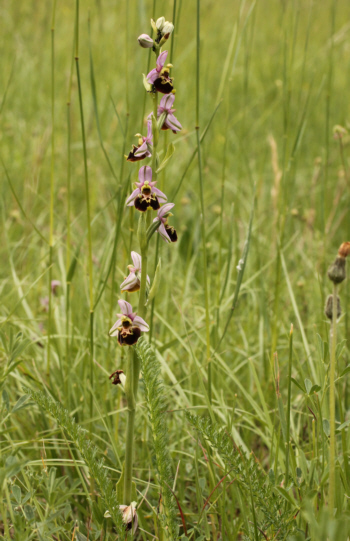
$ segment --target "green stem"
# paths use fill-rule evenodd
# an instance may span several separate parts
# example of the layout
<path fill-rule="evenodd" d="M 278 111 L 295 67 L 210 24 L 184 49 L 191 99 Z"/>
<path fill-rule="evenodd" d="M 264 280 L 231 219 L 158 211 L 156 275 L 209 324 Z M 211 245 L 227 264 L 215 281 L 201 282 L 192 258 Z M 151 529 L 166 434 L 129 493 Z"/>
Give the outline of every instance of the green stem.
<path fill-rule="evenodd" d="M 90 317 L 90 385 L 93 390 L 93 376 L 94 372 L 93 361 L 93 353 L 94 349 L 93 336 L 94 308 L 93 301 L 93 277 L 92 254 L 91 216 L 90 211 L 89 180 L 88 176 L 87 157 L 85 130 L 82 95 L 79 65 L 79 0 L 76 0 L 76 45 L 75 54 L 76 68 L 78 87 L 80 114 L 83 150 L 84 172 L 86 198 L 87 220 L 88 242 L 88 250 L 89 286 L 89 295 Z M 90 419 L 92 419 L 93 413 L 93 396 L 91 392 L 90 403 Z"/>
<path fill-rule="evenodd" d="M 47 353 L 47 374 L 50 379 L 51 344 L 52 311 L 52 291 L 51 287 L 52 277 L 53 251 L 53 247 L 54 241 L 53 237 L 54 225 L 54 159 L 55 141 L 54 137 L 55 133 L 55 108 L 54 104 L 55 98 L 55 81 L 54 77 L 55 55 L 54 41 L 56 0 L 54 0 L 51 27 L 51 122 L 52 126 L 51 141 L 51 163 L 50 186 L 50 221 L 49 244 L 49 297 L 48 320 L 48 330 Z"/>
<path fill-rule="evenodd" d="M 290 441 L 290 422 L 291 400 L 291 381 L 292 383 L 291 377 L 292 371 L 293 349 L 293 324 L 291 327 L 289 341 L 289 351 L 288 374 L 288 391 L 287 408 L 286 431 L 286 460 L 285 483 L 286 490 L 287 488 L 289 476 L 289 463 Z"/>
<path fill-rule="evenodd" d="M 127 400 L 127 419 L 126 440 L 125 455 L 124 478 L 124 500 L 123 502 L 126 506 L 130 504 L 132 500 L 132 481 L 133 459 L 134 428 L 135 415 L 136 411 L 136 406 L 134 390 L 135 368 L 134 359 L 136 355 L 133 348 L 129 348 L 128 357 L 128 363 L 126 377 L 125 393 Z"/>
<path fill-rule="evenodd" d="M 200 0 L 197 0 L 197 67 L 196 78 L 197 82 L 196 87 L 196 132 L 197 136 L 198 158 L 199 181 L 200 187 L 201 220 L 201 229 L 203 258 L 203 274 L 205 298 L 206 328 L 206 361 L 208 365 L 208 395 L 210 402 L 212 397 L 211 380 L 210 346 L 210 329 L 209 306 L 209 294 L 207 270 L 206 236 L 205 219 L 204 194 L 202 171 L 201 150 L 199 130 L 199 95 L 200 61 Z"/>
<path fill-rule="evenodd" d="M 337 336 L 336 338 L 337 324 L 337 285 L 334 283 L 333 294 L 333 304 L 332 327 L 331 346 L 330 369 L 330 439 L 329 462 L 329 503 L 328 503 L 331 515 L 333 512 L 335 501 L 335 455 L 336 451 L 335 440 L 335 376 L 336 354 L 336 344 Z"/>
<path fill-rule="evenodd" d="M 131 501 L 132 493 L 133 448 L 134 434 L 134 425 L 136 409 L 136 400 L 138 389 L 140 366 L 140 361 L 134 349 L 129 351 L 128 362 L 128 367 L 126 379 L 126 395 L 128 407 L 128 411 L 126 437 L 126 449 L 124 473 L 124 502 L 127 506 Z M 138 230 L 138 234 L 142 261 L 140 291 L 138 309 L 138 315 L 144 319 L 146 312 L 146 296 L 147 274 L 148 254 L 147 229 L 150 225 L 151 221 L 151 212 L 147 211 L 145 217 L 145 213 L 140 213 Z M 158 138 L 158 134 L 153 134 L 153 149 L 152 164 L 153 180 L 156 180 L 156 157 Z M 157 92 L 153 97 L 153 113 L 157 119 Z"/>

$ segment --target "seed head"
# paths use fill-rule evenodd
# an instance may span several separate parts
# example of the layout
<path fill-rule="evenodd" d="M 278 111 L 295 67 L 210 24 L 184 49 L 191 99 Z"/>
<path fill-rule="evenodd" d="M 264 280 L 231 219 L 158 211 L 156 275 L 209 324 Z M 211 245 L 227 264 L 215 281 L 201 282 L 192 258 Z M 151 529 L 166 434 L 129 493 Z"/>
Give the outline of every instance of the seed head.
<path fill-rule="evenodd" d="M 325 315 L 326 315 L 328 319 L 332 320 L 333 318 L 333 295 L 329 295 L 327 298 L 325 308 Z M 337 320 L 341 315 L 341 308 L 340 299 L 337 295 Z"/>

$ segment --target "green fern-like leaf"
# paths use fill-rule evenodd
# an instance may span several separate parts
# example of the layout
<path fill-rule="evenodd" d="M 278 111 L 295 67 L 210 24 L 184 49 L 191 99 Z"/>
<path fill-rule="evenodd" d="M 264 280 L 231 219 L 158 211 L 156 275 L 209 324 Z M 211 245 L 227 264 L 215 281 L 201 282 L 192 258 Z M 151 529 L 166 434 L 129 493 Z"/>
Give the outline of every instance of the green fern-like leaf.
<path fill-rule="evenodd" d="M 121 539 L 125 539 L 125 526 L 122 519 L 122 515 L 119 509 L 119 505 L 116 494 L 111 482 L 108 478 L 106 469 L 103 466 L 103 460 L 97 460 L 98 448 L 86 437 L 87 431 L 77 424 L 67 411 L 60 404 L 41 392 L 36 392 L 31 389 L 24 387 L 24 392 L 29 395 L 41 407 L 56 420 L 62 429 L 66 431 L 70 438 L 74 441 L 75 445 L 85 462 L 90 472 L 90 474 L 95 480 L 99 488 L 101 496 L 106 507 L 110 514 L 117 532 Z"/>
<path fill-rule="evenodd" d="M 246 539 L 256 540 L 255 522 L 261 531 L 266 532 L 271 529 L 276 540 L 284 540 L 295 531 L 296 526 L 294 518 L 296 512 L 295 508 L 286 508 L 284 499 L 269 483 L 268 478 L 252 454 L 248 459 L 242 451 L 236 448 L 231 438 L 227 433 L 225 429 L 214 426 L 209 417 L 199 417 L 186 411 L 186 416 L 191 425 L 195 428 L 201 437 L 208 441 L 212 448 L 216 450 L 235 477 L 238 485 L 248 504 L 255 505 L 252 509 L 252 530 L 246 533 Z"/>
<path fill-rule="evenodd" d="M 170 489 L 172 482 L 171 462 L 168 450 L 168 434 L 164 416 L 165 406 L 165 402 L 162 383 L 159 376 L 160 372 L 160 365 L 148 343 L 143 339 L 138 341 L 137 352 L 142 364 L 142 370 L 145 387 L 145 393 L 149 418 L 151 426 L 159 480 L 162 492 L 162 498 L 165 514 L 162 518 L 167 527 L 167 532 L 169 539 L 173 540 L 178 538 L 178 529 L 176 515 L 176 505 L 173 494 Z"/>

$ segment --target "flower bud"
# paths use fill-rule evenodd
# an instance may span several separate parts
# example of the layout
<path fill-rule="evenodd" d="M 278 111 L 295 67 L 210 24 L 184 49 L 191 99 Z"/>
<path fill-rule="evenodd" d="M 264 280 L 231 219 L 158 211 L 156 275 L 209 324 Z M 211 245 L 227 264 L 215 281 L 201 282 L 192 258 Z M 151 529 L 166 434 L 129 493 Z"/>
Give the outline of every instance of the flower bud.
<path fill-rule="evenodd" d="M 345 280 L 346 276 L 346 272 L 345 267 L 346 261 L 344 257 L 338 255 L 335 260 L 333 264 L 328 268 L 328 272 L 327 273 L 329 278 L 334 284 L 338 284 Z"/>
<path fill-rule="evenodd" d="M 123 521 L 125 525 L 127 531 L 132 529 L 134 535 L 138 527 L 138 518 L 136 510 L 136 502 L 132 502 L 129 506 L 124 505 L 120 505 L 119 507 L 121 512 L 122 512 L 123 517 Z"/>
<path fill-rule="evenodd" d="M 163 26 L 162 31 L 163 35 L 169 37 L 169 35 L 173 32 L 174 28 L 174 26 L 171 22 L 167 21 L 166 21 Z"/>
<path fill-rule="evenodd" d="M 333 318 L 333 295 L 329 295 L 327 298 L 325 308 L 325 315 L 326 315 L 328 319 L 332 320 Z M 341 310 L 340 299 L 337 295 L 337 320 L 341 315 Z"/>
<path fill-rule="evenodd" d="M 163 27 L 165 23 L 165 18 L 163 17 L 159 17 L 161 18 L 158 18 L 155 24 L 156 24 L 156 27 L 158 31 L 162 31 Z"/>
<path fill-rule="evenodd" d="M 145 34 L 141 34 L 138 38 L 138 41 L 141 47 L 144 48 L 152 48 L 154 44 L 153 40 L 149 35 Z"/>

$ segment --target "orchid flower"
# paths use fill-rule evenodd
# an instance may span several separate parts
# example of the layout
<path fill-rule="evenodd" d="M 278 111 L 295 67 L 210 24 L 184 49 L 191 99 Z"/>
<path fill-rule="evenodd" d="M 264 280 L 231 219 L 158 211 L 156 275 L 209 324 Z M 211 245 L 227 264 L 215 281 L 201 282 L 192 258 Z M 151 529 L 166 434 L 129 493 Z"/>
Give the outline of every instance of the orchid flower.
<path fill-rule="evenodd" d="M 166 195 L 157 188 L 155 187 L 156 181 L 152 182 L 152 169 L 148 166 L 142 166 L 139 171 L 139 182 L 134 183 L 137 187 L 128 198 L 126 202 L 127 206 L 133 206 L 133 204 L 138 211 L 145 212 L 150 207 L 154 210 L 158 210 L 160 207 L 160 203 L 165 203 L 167 199 Z"/>
<path fill-rule="evenodd" d="M 173 216 L 169 211 L 176 205 L 173 203 L 167 203 L 160 208 L 157 213 L 157 217 L 152 221 L 155 222 L 159 221 L 160 225 L 157 231 L 165 241 L 169 243 L 177 241 L 177 234 L 175 228 L 169 225 L 167 221 L 169 216 Z"/>
<path fill-rule="evenodd" d="M 153 135 L 152 132 L 152 124 L 151 120 L 148 120 L 147 125 L 147 137 L 143 136 L 140 134 L 136 134 L 137 137 L 139 137 L 138 146 L 133 145 L 132 149 L 127 157 L 127 161 L 133 162 L 138 161 L 151 156 L 152 154 Z"/>
<path fill-rule="evenodd" d="M 164 67 L 165 62 L 169 51 L 163 51 L 158 57 L 156 63 L 156 67 L 148 73 L 147 78 L 149 83 L 153 84 L 156 90 L 164 94 L 168 94 L 172 92 L 173 88 L 173 79 L 169 77 L 169 68 L 172 67 L 170 63 Z"/>
<path fill-rule="evenodd" d="M 141 335 L 141 332 L 149 332 L 149 325 L 140 317 L 135 314 L 132 310 L 132 306 L 126 300 L 119 300 L 118 303 L 122 312 L 117 314 L 118 319 L 109 332 L 110 336 L 117 336 L 120 345 L 132 345 L 136 344 Z"/>
<path fill-rule="evenodd" d="M 129 292 L 134 292 L 140 290 L 141 270 L 141 257 L 137 252 L 131 251 L 131 257 L 134 265 L 127 265 L 130 272 L 127 278 L 123 282 L 120 286 L 122 292 L 128 291 Z M 150 284 L 150 279 L 147 274 L 147 280 L 149 286 Z"/>
<path fill-rule="evenodd" d="M 163 96 L 158 107 L 157 116 L 159 119 L 164 113 L 165 117 L 164 122 L 161 128 L 163 131 L 168 129 L 172 130 L 174 134 L 182 129 L 182 126 L 178 120 L 174 115 L 175 109 L 172 109 L 173 104 L 175 99 L 175 94 L 168 94 L 170 95 Z"/>

